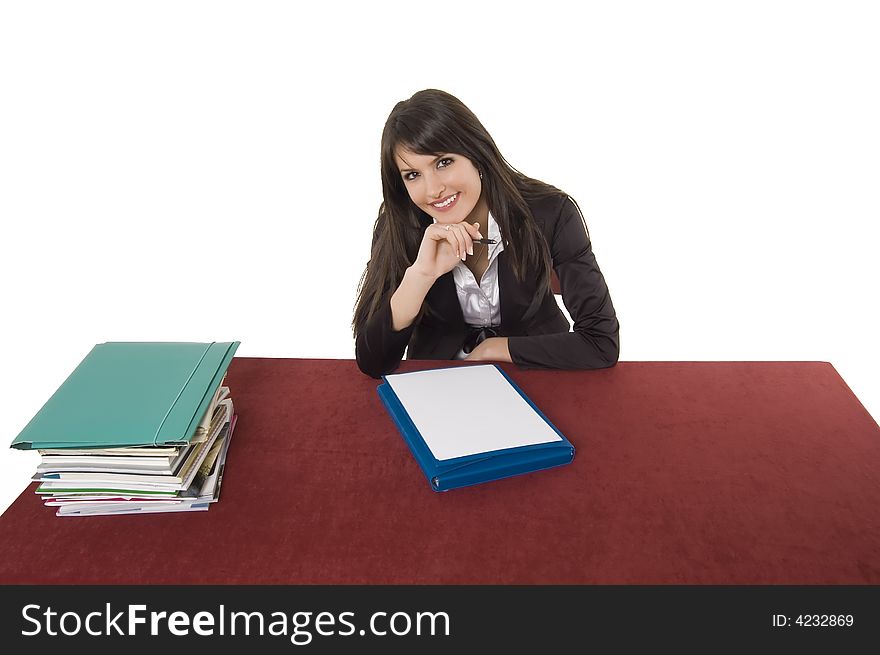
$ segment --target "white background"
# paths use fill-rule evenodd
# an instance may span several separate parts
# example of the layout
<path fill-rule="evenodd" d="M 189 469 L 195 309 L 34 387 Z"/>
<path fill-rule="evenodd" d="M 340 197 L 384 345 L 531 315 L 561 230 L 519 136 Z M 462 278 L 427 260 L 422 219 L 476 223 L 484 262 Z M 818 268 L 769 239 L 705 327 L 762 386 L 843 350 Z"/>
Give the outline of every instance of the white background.
<path fill-rule="evenodd" d="M 0 7 L 0 189 L 3 373 L 0 377 L 0 435 L 8 444 L 95 343 L 110 340 L 242 340 L 239 356 L 352 358 L 351 311 L 381 196 L 378 139 L 393 104 L 422 88 L 444 88 L 476 112 L 512 165 L 571 193 L 582 207 L 621 322 L 621 360 L 830 360 L 874 418 L 880 416 L 877 241 L 880 216 L 880 44 L 876 2 L 664 2 L 566 3 L 368 2 L 306 3 L 152 2 L 4 2 Z M 4 448 L 0 454 L 1 510 L 25 488 L 38 456 Z"/>

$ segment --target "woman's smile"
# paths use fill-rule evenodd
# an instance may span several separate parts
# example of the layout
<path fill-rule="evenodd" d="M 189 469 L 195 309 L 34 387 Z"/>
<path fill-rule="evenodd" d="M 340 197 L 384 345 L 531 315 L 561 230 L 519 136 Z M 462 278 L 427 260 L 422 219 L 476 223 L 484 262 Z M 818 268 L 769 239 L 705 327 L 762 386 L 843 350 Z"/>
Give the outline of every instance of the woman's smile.
<path fill-rule="evenodd" d="M 455 206 L 461 192 L 455 192 L 457 193 L 445 197 L 441 200 L 429 203 L 435 210 L 443 212 L 448 211 Z"/>

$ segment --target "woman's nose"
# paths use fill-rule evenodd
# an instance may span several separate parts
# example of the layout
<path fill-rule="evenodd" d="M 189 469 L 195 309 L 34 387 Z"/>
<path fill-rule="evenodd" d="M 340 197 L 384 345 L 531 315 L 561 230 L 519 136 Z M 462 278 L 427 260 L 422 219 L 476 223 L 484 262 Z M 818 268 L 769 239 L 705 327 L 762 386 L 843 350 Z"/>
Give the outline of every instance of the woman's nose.
<path fill-rule="evenodd" d="M 426 178 L 429 196 L 435 199 L 441 198 L 446 187 L 442 180 L 437 175 L 428 175 Z"/>

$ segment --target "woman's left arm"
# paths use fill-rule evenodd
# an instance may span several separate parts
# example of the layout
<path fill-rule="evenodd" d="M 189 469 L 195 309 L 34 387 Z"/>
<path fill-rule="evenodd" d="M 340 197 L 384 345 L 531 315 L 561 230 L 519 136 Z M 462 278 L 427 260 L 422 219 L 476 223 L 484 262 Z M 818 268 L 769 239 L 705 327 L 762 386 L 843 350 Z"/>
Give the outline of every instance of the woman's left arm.
<path fill-rule="evenodd" d="M 530 367 L 572 369 L 589 369 L 610 367 L 616 364 L 619 354 L 619 325 L 606 283 L 594 256 L 585 224 L 574 202 L 566 196 L 555 216 L 548 217 L 544 224 L 544 233 L 550 247 L 553 266 L 559 279 L 564 303 L 574 323 L 572 332 L 537 335 L 509 337 L 505 345 L 513 363 Z"/>

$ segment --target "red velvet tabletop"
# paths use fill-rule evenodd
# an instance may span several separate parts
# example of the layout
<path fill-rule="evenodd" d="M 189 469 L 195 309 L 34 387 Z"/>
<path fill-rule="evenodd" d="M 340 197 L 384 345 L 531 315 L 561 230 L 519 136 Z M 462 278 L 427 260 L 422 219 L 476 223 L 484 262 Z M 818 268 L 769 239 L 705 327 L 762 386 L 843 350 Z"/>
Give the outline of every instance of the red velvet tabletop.
<path fill-rule="evenodd" d="M 541 371 L 502 367 L 578 450 L 571 465 L 441 493 L 434 493 L 375 392 L 378 382 L 361 374 L 353 361 L 235 358 L 227 379 L 239 419 L 230 447 L 219 501 L 206 512 L 105 517 L 58 517 L 27 488 L 0 519 L 0 583 L 187 584 L 596 584 L 880 584 L 880 429 L 830 364 L 815 362 L 624 362 L 611 369 L 592 371 Z M 437 367 L 440 362 L 404 362 L 400 371 Z M 448 404 L 481 401 L 450 397 Z"/>

